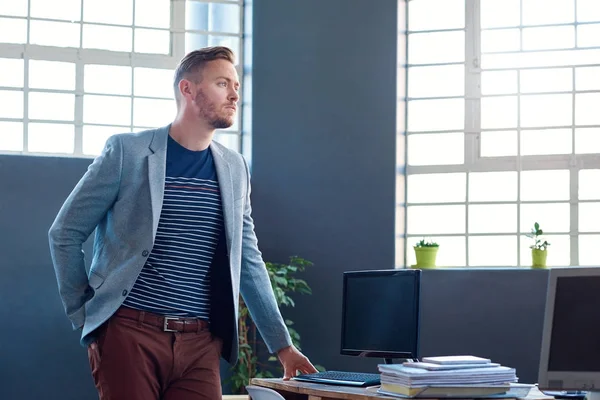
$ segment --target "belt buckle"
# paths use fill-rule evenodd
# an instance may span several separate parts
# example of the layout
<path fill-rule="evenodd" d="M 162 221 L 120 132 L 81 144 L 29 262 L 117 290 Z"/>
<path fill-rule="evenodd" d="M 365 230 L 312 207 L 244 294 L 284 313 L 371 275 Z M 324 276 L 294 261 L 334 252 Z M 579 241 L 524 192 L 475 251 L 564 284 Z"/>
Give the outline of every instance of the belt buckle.
<path fill-rule="evenodd" d="M 178 332 L 177 330 L 171 329 L 168 328 L 168 322 L 171 321 L 177 321 L 180 319 L 177 317 L 169 317 L 165 316 L 164 318 L 163 327 L 163 331 L 168 332 Z"/>

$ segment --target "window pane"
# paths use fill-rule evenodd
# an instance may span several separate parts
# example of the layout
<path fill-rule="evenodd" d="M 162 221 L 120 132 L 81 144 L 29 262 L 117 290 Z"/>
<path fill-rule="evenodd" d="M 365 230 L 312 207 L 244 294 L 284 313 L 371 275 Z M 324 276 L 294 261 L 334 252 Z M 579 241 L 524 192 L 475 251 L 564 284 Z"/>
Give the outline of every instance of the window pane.
<path fill-rule="evenodd" d="M 509 233 L 517 231 L 517 208 L 516 204 L 503 204 L 499 205 L 469 205 L 469 233 Z"/>
<path fill-rule="evenodd" d="M 600 185 L 597 183 L 600 182 L 600 169 L 585 169 L 579 171 L 578 196 L 579 200 L 596 200 L 600 199 Z"/>
<path fill-rule="evenodd" d="M 427 237 L 440 245 L 436 259 L 436 267 L 461 267 L 466 265 L 466 240 L 464 236 L 457 236 Z M 406 249 L 407 253 L 407 265 L 416 265 L 416 259 L 414 249 L 414 244 L 422 238 L 409 238 L 408 241 L 409 244 Z"/>
<path fill-rule="evenodd" d="M 134 98 L 133 102 L 134 106 L 134 125 L 139 126 L 163 126 L 169 124 L 175 116 L 175 102 L 172 100 L 160 100 L 148 99 Z"/>
<path fill-rule="evenodd" d="M 469 202 L 475 202 L 513 201 L 517 200 L 517 171 L 506 171 L 504 172 L 474 172 L 469 174 Z"/>
<path fill-rule="evenodd" d="M 61 0 L 59 7 L 56 2 L 45 0 L 30 0 L 30 16 L 36 18 L 57 19 L 69 21 L 79 21 L 81 13 L 81 0 Z"/>
<path fill-rule="evenodd" d="M 466 198 L 466 173 L 440 173 L 438 174 L 412 174 L 407 176 L 407 189 L 408 203 L 431 203 L 454 202 L 465 202 Z"/>
<path fill-rule="evenodd" d="M 6 18 L 0 18 L 0 42 L 7 43 L 12 43 L 21 44 L 26 43 L 27 39 L 27 22 L 25 19 L 21 20 Z"/>
<path fill-rule="evenodd" d="M 481 128 L 484 129 L 511 128 L 517 126 L 517 96 L 504 96 L 502 97 L 483 97 L 481 100 Z"/>
<path fill-rule="evenodd" d="M 90 155 L 99 155 L 104 147 L 106 141 L 110 136 L 121 133 L 130 132 L 130 127 L 98 126 L 84 125 L 82 135 L 82 148 L 83 154 Z"/>
<path fill-rule="evenodd" d="M 517 71 L 481 71 L 481 92 L 483 95 L 498 94 L 513 94 L 518 92 L 517 77 Z"/>
<path fill-rule="evenodd" d="M 573 22 L 575 17 L 574 8 L 574 0 L 524 0 L 522 3 L 522 16 L 524 25 L 536 25 L 562 23 L 566 23 Z"/>
<path fill-rule="evenodd" d="M 457 99 L 416 100 L 408 102 L 408 113 L 407 117 L 408 127 L 408 131 L 412 132 L 421 131 L 464 130 L 464 99 L 460 98 Z"/>
<path fill-rule="evenodd" d="M 597 250 L 600 245 L 600 235 L 579 235 L 578 239 L 579 243 L 579 265 L 584 266 L 600 266 L 600 254 Z"/>
<path fill-rule="evenodd" d="M 86 93 L 118 94 L 127 95 L 131 94 L 131 77 L 132 71 L 131 67 L 104 65 L 84 65 L 84 89 Z"/>
<path fill-rule="evenodd" d="M 83 121 L 86 123 L 113 124 L 126 126 L 131 124 L 131 99 L 129 98 L 106 96 L 84 95 L 83 102 Z"/>
<path fill-rule="evenodd" d="M 52 124 L 30 123 L 28 127 L 28 150 L 31 152 L 56 153 L 73 153 L 74 149 L 74 125 L 70 124 Z"/>
<path fill-rule="evenodd" d="M 521 204 L 520 232 L 529 233 L 533 227 L 535 222 L 539 223 L 544 232 L 570 232 L 570 207 L 569 203 L 553 203 L 529 204 Z"/>
<path fill-rule="evenodd" d="M 600 220 L 598 217 L 600 214 L 600 203 L 579 203 L 579 232 L 600 232 Z"/>
<path fill-rule="evenodd" d="M 134 51 L 140 53 L 163 54 L 170 54 L 170 32 L 162 30 L 140 29 L 138 27 L 135 31 L 135 42 Z"/>
<path fill-rule="evenodd" d="M 30 21 L 30 43 L 40 45 L 64 47 L 79 47 L 80 43 L 80 31 L 79 24 L 75 23 L 39 21 Z"/>
<path fill-rule="evenodd" d="M 517 265 L 517 236 L 484 236 L 480 237 L 469 237 L 469 266 L 476 267 L 495 266 L 508 267 Z"/>
<path fill-rule="evenodd" d="M 3 71 L 0 75 L 0 86 L 9 87 L 15 87 L 20 88 L 24 87 L 24 61 L 21 59 L 14 59 L 0 58 L 0 71 Z"/>
<path fill-rule="evenodd" d="M 418 135 L 412 134 L 408 136 L 408 165 L 441 165 L 464 164 L 464 133 L 447 133 L 445 134 L 424 134 Z"/>
<path fill-rule="evenodd" d="M 573 26 L 559 26 L 555 27 L 524 28 L 522 34 L 523 50 L 563 49 L 567 48 L 571 48 L 575 46 L 575 31 Z"/>
<path fill-rule="evenodd" d="M 408 37 L 409 44 L 408 49 L 408 58 L 409 64 L 428 64 L 437 63 L 464 62 L 465 57 L 464 52 L 464 31 L 456 31 L 454 32 L 446 32 L 426 33 L 410 34 Z"/>
<path fill-rule="evenodd" d="M 0 151 L 23 151 L 23 123 L 19 122 L 8 122 L 0 121 Z"/>
<path fill-rule="evenodd" d="M 169 28 L 170 26 L 171 9 L 170 4 L 170 0 L 135 0 L 135 25 L 156 28 Z"/>
<path fill-rule="evenodd" d="M 74 63 L 34 60 L 29 60 L 29 87 L 32 88 L 47 89 L 70 90 L 75 90 L 75 74 L 76 72 Z"/>
<path fill-rule="evenodd" d="M 547 129 L 545 130 L 525 130 L 521 131 L 521 155 L 541 155 L 564 154 L 570 154 L 572 151 L 572 129 Z"/>
<path fill-rule="evenodd" d="M 418 1 L 408 1 L 408 22 L 410 31 L 451 29 L 462 28 L 465 26 L 465 0 L 422 0 Z"/>
<path fill-rule="evenodd" d="M 540 69 L 522 70 L 520 73 L 520 82 L 519 82 L 522 93 L 536 93 L 566 91 L 571 91 L 573 84 L 572 69 L 562 68 L 560 69 Z"/>
<path fill-rule="evenodd" d="M 543 171 L 525 171 L 521 172 L 521 201 L 550 200 L 569 200 L 569 170 L 545 170 Z"/>
<path fill-rule="evenodd" d="M 484 28 L 518 26 L 520 23 L 520 0 L 480 0 L 481 15 L 481 27 Z"/>
<path fill-rule="evenodd" d="M 548 241 L 550 244 L 547 255 L 547 266 L 551 267 L 554 266 L 570 266 L 570 237 L 567 235 L 548 235 L 543 239 Z M 528 247 L 534 243 L 532 239 L 525 236 L 521 236 L 521 266 L 528 267 L 532 265 L 531 247 Z"/>
<path fill-rule="evenodd" d="M 28 0 L 12 0 L 10 1 L 4 1 L 0 3 L 0 15 L 15 16 L 27 17 Z"/>
<path fill-rule="evenodd" d="M 487 132 L 481 132 L 480 137 L 481 137 L 480 154 L 481 157 L 493 157 L 512 156 L 516 156 L 518 151 L 517 140 L 517 131 L 489 131 Z"/>
<path fill-rule="evenodd" d="M 582 67 L 580 68 L 576 68 L 575 73 L 575 84 L 576 90 L 580 91 L 585 90 L 600 90 L 600 67 Z"/>
<path fill-rule="evenodd" d="M 173 70 L 144 68 L 134 68 L 134 96 L 157 97 L 170 98 L 174 98 L 173 85 L 174 74 Z"/>
<path fill-rule="evenodd" d="M 83 19 L 87 22 L 94 22 L 112 24 L 131 25 L 133 21 L 133 0 L 84 0 L 84 14 Z M 118 9 L 118 13 L 114 11 Z"/>
<path fill-rule="evenodd" d="M 407 233 L 413 235 L 451 234 L 452 233 L 465 233 L 465 205 L 449 205 L 447 206 L 411 206 L 407 207 Z"/>
<path fill-rule="evenodd" d="M 481 52 L 485 53 L 512 51 L 519 51 L 521 46 L 520 29 L 503 29 L 501 30 L 485 30 L 481 32 Z"/>
<path fill-rule="evenodd" d="M 223 133 L 217 132 L 214 137 L 216 141 L 230 149 L 239 152 L 240 148 L 240 137 L 238 134 L 230 133 Z"/>
<path fill-rule="evenodd" d="M 600 46 L 600 24 L 592 24 L 588 25 L 581 25 L 577 27 L 577 47 L 593 47 Z"/>
<path fill-rule="evenodd" d="M 83 29 L 83 41 L 82 48 L 98 49 L 114 51 L 131 52 L 132 44 L 132 29 L 124 27 L 102 26 L 98 25 L 84 24 Z"/>
<path fill-rule="evenodd" d="M 186 30 L 197 30 L 218 32 L 231 33 L 240 33 L 240 7 L 236 4 L 210 3 L 203 3 L 195 1 L 186 1 Z"/>
<path fill-rule="evenodd" d="M 236 57 L 235 64 L 237 65 L 239 61 L 238 57 L 240 53 L 240 40 L 238 37 L 224 36 L 218 36 L 208 35 L 208 46 L 224 46 L 230 48 L 234 53 Z"/>
<path fill-rule="evenodd" d="M 408 69 L 408 96 L 412 98 L 419 97 L 464 96 L 464 65 L 448 65 L 446 66 L 438 66 L 412 67 Z"/>
<path fill-rule="evenodd" d="M 591 22 L 600 21 L 600 8 L 597 0 L 577 0 L 577 22 Z"/>
<path fill-rule="evenodd" d="M 600 128 L 580 128 L 575 130 L 575 152 L 578 154 L 587 154 L 600 153 Z"/>
<path fill-rule="evenodd" d="M 6 91 L 0 90 L 0 117 L 5 118 L 23 118 L 23 92 L 19 91 Z"/>
<path fill-rule="evenodd" d="M 29 92 L 29 119 L 47 120 L 74 121 L 74 115 L 75 95 L 71 94 L 51 93 Z"/>
<path fill-rule="evenodd" d="M 548 126 L 570 126 L 573 120 L 572 115 L 572 94 L 561 94 L 559 95 L 530 95 L 521 97 L 521 126 L 525 127 Z"/>
<path fill-rule="evenodd" d="M 600 93 L 584 93 L 575 95 L 575 125 L 600 125 L 600 112 L 598 112 L 598 106 L 600 103 Z"/>
<path fill-rule="evenodd" d="M 557 67 L 563 66 L 596 64 L 600 58 L 600 49 L 583 49 L 579 50 L 550 51 L 544 52 L 527 52 L 503 54 L 483 54 L 481 64 L 483 69 L 502 68 L 515 68 L 556 66 Z"/>

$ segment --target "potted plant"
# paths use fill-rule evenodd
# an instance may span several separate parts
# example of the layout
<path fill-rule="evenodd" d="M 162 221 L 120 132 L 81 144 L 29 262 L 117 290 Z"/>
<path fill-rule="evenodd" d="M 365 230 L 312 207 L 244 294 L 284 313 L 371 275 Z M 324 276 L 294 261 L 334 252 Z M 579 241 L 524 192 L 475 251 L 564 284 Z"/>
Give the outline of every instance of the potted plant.
<path fill-rule="evenodd" d="M 525 235 L 528 237 L 533 239 L 534 243 L 530 247 L 532 250 L 532 268 L 546 268 L 547 252 L 547 247 L 551 244 L 545 240 L 542 240 L 541 235 L 543 235 L 543 231 L 540 227 L 539 223 L 535 222 L 530 234 Z"/>
<path fill-rule="evenodd" d="M 412 267 L 420 269 L 435 268 L 436 266 L 436 258 L 439 246 L 435 241 L 423 239 L 416 243 L 414 247 L 416 259 L 416 264 Z"/>
<path fill-rule="evenodd" d="M 266 378 L 273 377 L 273 372 L 281 369 L 276 357 L 267 355 L 265 344 L 259 339 L 259 335 L 246 306 L 240 297 L 238 325 L 239 329 L 239 357 L 238 362 L 231 370 L 232 374 L 229 380 L 232 392 L 240 394 L 246 393 L 245 387 L 252 378 Z M 304 279 L 295 278 L 295 274 L 314 264 L 297 256 L 291 256 L 288 264 L 265 262 L 278 306 L 294 307 L 295 303 L 290 296 L 291 293 L 312 294 L 311 289 Z M 285 319 L 293 344 L 300 350 L 300 334 L 292 327 L 293 323 L 290 319 Z M 323 370 L 322 366 L 315 365 L 316 369 Z"/>

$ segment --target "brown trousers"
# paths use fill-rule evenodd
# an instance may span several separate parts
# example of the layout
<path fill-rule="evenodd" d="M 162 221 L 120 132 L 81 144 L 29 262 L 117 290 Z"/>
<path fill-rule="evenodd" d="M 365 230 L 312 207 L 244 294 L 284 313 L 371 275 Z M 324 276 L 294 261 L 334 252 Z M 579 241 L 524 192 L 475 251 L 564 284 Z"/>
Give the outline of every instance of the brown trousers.
<path fill-rule="evenodd" d="M 118 312 L 98 329 L 96 341 L 88 347 L 88 356 L 94 381 L 101 400 L 217 400 L 222 398 L 219 366 L 222 344 L 220 339 L 212 336 L 206 325 L 200 326 L 194 332 L 187 329 L 183 332 L 168 332 L 154 322 L 163 318 L 152 314 L 126 309 L 127 314 Z"/>

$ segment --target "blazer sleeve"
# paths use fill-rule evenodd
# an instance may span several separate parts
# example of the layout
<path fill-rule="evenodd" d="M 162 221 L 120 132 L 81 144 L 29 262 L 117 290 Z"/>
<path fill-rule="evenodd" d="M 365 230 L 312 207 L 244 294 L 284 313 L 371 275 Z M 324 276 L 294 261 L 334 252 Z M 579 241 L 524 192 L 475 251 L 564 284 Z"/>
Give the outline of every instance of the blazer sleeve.
<path fill-rule="evenodd" d="M 72 324 L 74 330 L 83 326 L 85 318 L 85 303 L 92 295 L 88 282 L 84 259 L 83 244 L 105 216 L 116 200 L 118 195 L 122 168 L 123 150 L 119 136 L 113 136 L 107 140 L 102 153 L 92 163 L 66 200 L 57 215 L 48 233 L 51 256 L 57 280 L 59 292 L 66 313 Z"/>
<path fill-rule="evenodd" d="M 264 261 L 259 250 L 253 222 L 251 215 L 250 192 L 250 176 L 248 166 L 244 159 L 247 184 L 247 189 L 243 214 L 242 260 L 240 286 L 240 292 L 257 327 L 269 351 L 273 353 L 292 344 L 290 336 L 277 304 Z"/>

